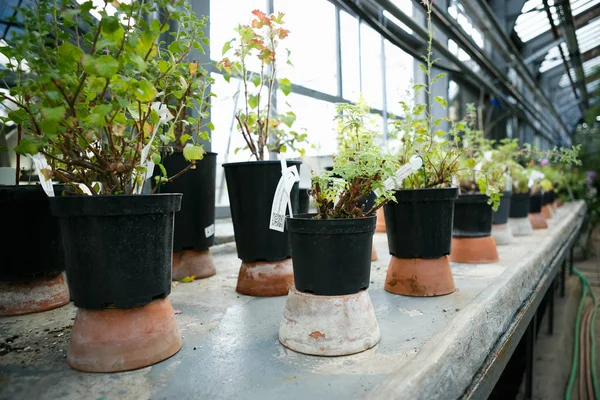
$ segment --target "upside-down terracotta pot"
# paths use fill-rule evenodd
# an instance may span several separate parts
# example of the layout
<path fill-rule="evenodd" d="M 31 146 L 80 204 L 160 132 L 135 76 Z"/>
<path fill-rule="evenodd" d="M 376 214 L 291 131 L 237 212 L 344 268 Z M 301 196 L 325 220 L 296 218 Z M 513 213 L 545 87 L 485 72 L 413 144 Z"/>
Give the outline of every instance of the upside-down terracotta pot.
<path fill-rule="evenodd" d="M 459 196 L 455 203 L 452 246 L 450 260 L 455 262 L 481 264 L 482 263 L 493 263 L 499 261 L 495 240 L 491 235 L 492 227 L 492 209 L 488 202 L 488 196 L 481 194 L 464 194 Z"/>
<path fill-rule="evenodd" d="M 67 196 L 51 198 L 51 211 L 58 217 L 63 235 L 67 276 L 72 300 L 78 309 L 67 354 L 67 363 L 75 369 L 88 372 L 116 372 L 148 366 L 171 356 L 181 348 L 181 337 L 168 296 L 171 290 L 171 273 L 174 215 L 181 205 L 181 194 L 143 195 Z"/>
<path fill-rule="evenodd" d="M 531 225 L 534 230 L 540 229 L 544 229 L 548 228 L 548 223 L 542 212 L 543 198 L 541 193 L 537 193 L 532 195 L 531 194 L 529 214 L 529 218 Z"/>
<path fill-rule="evenodd" d="M 254 161 L 223 164 L 226 178 L 238 257 L 242 260 L 236 289 L 239 293 L 252 296 L 286 296 L 293 283 L 290 243 L 285 224 L 285 219 L 279 218 L 277 222 L 285 230 L 282 232 L 269 229 L 272 205 L 277 186 L 282 174 L 280 161 Z M 298 184 L 296 183 L 291 191 L 290 198 L 293 214 L 297 214 L 299 206 Z M 288 166 L 300 167 L 301 161 L 287 161 Z"/>
<path fill-rule="evenodd" d="M 172 280 L 179 280 L 192 276 L 196 279 L 206 278 L 216 274 L 216 269 L 209 248 L 214 245 L 215 235 L 215 198 L 216 164 L 217 154 L 209 152 L 204 154 L 203 159 L 196 162 L 194 167 L 178 178 L 165 184 L 159 184 L 158 193 L 183 193 L 181 208 L 175 215 L 175 227 L 173 241 L 173 267 Z M 163 164 L 167 171 L 180 171 L 186 168 L 189 163 L 184 157 L 182 151 L 176 151 L 163 157 Z M 160 175 L 162 171 L 156 166 L 154 175 Z"/>
<path fill-rule="evenodd" d="M 0 253 L 2 257 L 0 264 L 0 316 L 18 315 L 44 311 L 59 307 L 69 302 L 69 293 L 63 274 L 65 267 L 64 253 L 62 243 L 62 236 L 58 219 L 51 214 L 49 198 L 40 185 L 18 185 L 4 186 L 0 185 L 0 210 L 6 222 L 4 227 L 5 233 L 0 241 Z M 26 239 L 37 231 L 41 236 L 34 243 Z M 56 194 L 61 194 L 65 186 L 56 184 L 53 188 Z M 8 223 L 8 221 L 19 221 L 16 223 Z"/>
<path fill-rule="evenodd" d="M 386 291 L 396 294 L 411 296 L 433 296 L 449 294 L 456 290 L 448 257 L 451 247 L 452 227 L 454 204 L 458 192 L 456 188 L 439 188 L 435 189 L 399 190 L 394 193 L 396 201 L 388 203 L 384 206 L 389 250 L 392 256 L 388 268 L 384 287 Z"/>
<path fill-rule="evenodd" d="M 376 227 L 375 232 L 377 232 L 381 233 L 386 232 L 386 223 L 385 219 L 384 210 L 385 209 L 381 208 L 376 211 L 377 220 L 376 221 Z"/>
<path fill-rule="evenodd" d="M 283 345 L 292 350 L 307 354 L 325 356 L 336 356 L 358 353 L 376 345 L 380 338 L 380 332 L 371 301 L 367 291 L 370 281 L 372 243 L 376 220 L 375 216 L 353 219 L 313 219 L 314 214 L 302 214 L 287 219 L 292 249 L 295 288 L 290 289 L 279 330 L 279 340 Z"/>

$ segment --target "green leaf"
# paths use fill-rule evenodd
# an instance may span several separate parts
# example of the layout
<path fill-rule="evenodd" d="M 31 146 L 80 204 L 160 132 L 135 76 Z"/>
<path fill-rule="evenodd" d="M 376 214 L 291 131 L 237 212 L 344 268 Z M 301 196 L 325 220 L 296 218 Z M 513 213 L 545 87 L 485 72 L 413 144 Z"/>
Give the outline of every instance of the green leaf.
<path fill-rule="evenodd" d="M 291 128 L 296 119 L 296 114 L 291 111 L 289 111 L 285 114 L 281 115 L 281 121 L 289 128 Z"/>
<path fill-rule="evenodd" d="M 146 69 L 146 63 L 141 56 L 140 56 L 136 54 L 132 54 L 130 60 L 131 58 L 132 63 L 135 65 L 139 72 L 144 72 Z"/>
<path fill-rule="evenodd" d="M 8 118 L 16 124 L 19 125 L 28 120 L 29 116 L 27 112 L 23 109 L 19 108 L 19 109 L 12 111 L 8 113 Z"/>
<path fill-rule="evenodd" d="M 292 91 L 292 86 L 290 80 L 286 78 L 281 78 L 278 83 L 281 90 L 286 96 L 290 94 Z"/>
<path fill-rule="evenodd" d="M 212 122 L 208 122 L 206 125 L 206 126 L 209 130 L 213 131 L 215 128 L 214 124 Z"/>
<path fill-rule="evenodd" d="M 191 135 L 187 134 L 182 134 L 180 138 L 180 142 L 183 146 L 184 145 L 193 137 Z"/>
<path fill-rule="evenodd" d="M 248 100 L 248 105 L 253 109 L 257 107 L 258 105 L 258 96 L 256 95 L 249 95 Z"/>
<path fill-rule="evenodd" d="M 30 154 L 33 155 L 37 153 L 38 153 L 38 146 L 36 143 L 25 137 L 20 140 L 19 145 L 14 148 L 15 152 L 22 155 Z"/>
<path fill-rule="evenodd" d="M 104 16 L 101 21 L 101 26 L 102 32 L 104 35 L 112 33 L 118 30 L 121 25 L 119 20 L 117 16 Z"/>
<path fill-rule="evenodd" d="M 57 122 L 61 121 L 64 117 L 66 110 L 67 109 L 63 106 L 58 106 L 60 107 L 48 108 L 42 108 L 42 114 L 44 118 L 44 119 L 49 120 L 47 121 Z"/>
<path fill-rule="evenodd" d="M 95 62 L 96 70 L 98 75 L 106 78 L 110 78 L 117 73 L 118 69 L 118 62 L 112 56 L 108 55 L 102 55 L 96 59 L 96 64 Z"/>
<path fill-rule="evenodd" d="M 183 153 L 184 157 L 187 161 L 196 160 L 202 160 L 203 156 L 205 152 L 202 146 L 198 145 L 190 145 L 185 147 L 184 146 Z"/>
<path fill-rule="evenodd" d="M 139 84 L 138 88 L 135 93 L 136 98 L 141 102 L 151 102 L 156 97 L 157 91 L 153 84 L 150 82 L 145 80 L 141 80 Z"/>
<path fill-rule="evenodd" d="M 180 282 L 185 283 L 189 283 L 194 281 L 195 279 L 195 275 L 190 275 L 192 276 L 187 276 L 181 279 Z"/>
<path fill-rule="evenodd" d="M 436 135 L 440 137 L 447 135 L 445 134 L 447 133 L 441 130 L 439 130 L 435 132 Z"/>
<path fill-rule="evenodd" d="M 160 170 L 161 170 L 161 173 L 163 177 L 168 177 L 167 172 L 163 164 L 159 163 L 156 165 L 158 165 Z"/>
<path fill-rule="evenodd" d="M 475 159 L 471 158 L 468 158 L 466 162 L 468 167 L 471 168 L 475 167 L 476 163 Z"/>
<path fill-rule="evenodd" d="M 253 86 L 257 87 L 259 86 L 261 82 L 260 75 L 258 74 L 251 74 L 250 81 L 255 85 Z"/>
<path fill-rule="evenodd" d="M 446 108 L 447 106 L 447 102 L 445 98 L 440 96 L 435 96 L 434 100 L 438 103 L 443 107 Z"/>
<path fill-rule="evenodd" d="M 161 157 L 159 153 L 157 152 L 156 152 L 152 154 L 151 159 L 154 164 L 157 165 L 161 163 Z"/>
<path fill-rule="evenodd" d="M 157 66 L 159 70 L 161 73 L 165 73 L 168 69 L 169 67 L 169 63 L 166 61 L 161 59 L 161 60 L 158 61 Z"/>
<path fill-rule="evenodd" d="M 83 54 L 83 50 L 75 46 L 68 42 L 64 42 L 64 43 L 60 45 L 58 49 L 58 53 L 60 57 L 59 61 L 69 60 L 79 62 Z"/>
<path fill-rule="evenodd" d="M 233 40 L 233 39 L 225 43 L 224 44 L 222 50 L 222 55 L 225 55 L 230 48 L 231 50 L 231 44 Z"/>

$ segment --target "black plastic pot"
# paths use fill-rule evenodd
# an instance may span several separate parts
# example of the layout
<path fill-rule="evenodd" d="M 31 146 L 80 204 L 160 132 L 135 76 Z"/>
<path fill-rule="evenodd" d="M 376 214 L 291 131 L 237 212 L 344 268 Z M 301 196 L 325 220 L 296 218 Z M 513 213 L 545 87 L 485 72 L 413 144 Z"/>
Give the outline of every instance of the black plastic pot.
<path fill-rule="evenodd" d="M 400 190 L 393 193 L 398 203 L 390 202 L 385 205 L 385 219 L 389 250 L 394 257 L 409 259 L 413 258 L 436 259 L 449 254 L 451 249 L 452 229 L 454 209 L 454 202 L 458 195 L 458 188 L 439 188 L 436 189 Z"/>
<path fill-rule="evenodd" d="M 48 198 L 40 185 L 0 186 L 0 210 L 3 222 L 2 227 L 3 233 L 0 242 L 0 253 L 2 258 L 0 262 L 0 281 L 12 281 L 27 280 L 44 276 L 54 276 L 65 270 L 65 266 L 61 235 L 58 219 L 52 215 Z M 63 189 L 63 185 L 55 185 L 55 195 L 60 195 Z"/>
<path fill-rule="evenodd" d="M 173 246 L 173 251 L 192 250 L 206 250 L 214 244 L 215 203 L 216 153 L 206 153 L 203 159 L 197 162 L 196 168 L 189 170 L 171 182 L 160 186 L 157 193 L 183 193 L 181 209 L 175 216 L 175 226 Z M 164 158 L 163 163 L 169 175 L 173 175 L 187 167 L 189 163 L 183 156 L 183 152 L 176 152 Z"/>
<path fill-rule="evenodd" d="M 269 230 L 271 208 L 277 185 L 282 174 L 280 161 L 254 161 L 223 164 L 226 178 L 238 257 L 245 262 L 266 261 L 276 261 L 285 259 L 291 256 L 288 233 Z M 295 184 L 290 196 L 294 215 L 298 212 L 299 203 L 298 196 L 298 184 Z M 287 166 L 301 166 L 301 161 L 287 161 Z"/>
<path fill-rule="evenodd" d="M 521 194 L 517 193 L 513 193 L 511 198 L 510 213 L 509 212 L 510 218 L 527 218 L 529 213 L 530 207 L 530 203 L 531 195 L 528 193 L 523 193 Z"/>
<path fill-rule="evenodd" d="M 300 188 L 299 191 L 299 213 L 305 214 L 309 212 L 310 200 L 309 191 L 311 190 L 307 188 Z"/>
<path fill-rule="evenodd" d="M 543 192 L 543 200 L 542 205 L 544 206 L 553 202 L 553 197 L 554 193 L 551 191 L 546 191 L 548 192 Z"/>
<path fill-rule="evenodd" d="M 353 294 L 368 288 L 370 279 L 372 240 L 376 223 L 376 216 L 354 219 L 311 219 L 316 214 L 302 214 L 291 218 L 287 217 L 287 222 L 292 250 L 295 287 L 300 292 L 331 296 Z"/>
<path fill-rule="evenodd" d="M 158 194 L 152 195 L 78 196 L 57 197 L 50 200 L 53 214 L 59 217 L 63 237 L 68 281 L 71 297 L 77 307 L 89 309 L 116 308 L 122 309 L 145 305 L 156 299 L 165 297 L 171 292 L 171 271 L 174 215 L 181 205 L 181 194 Z"/>
<path fill-rule="evenodd" d="M 531 195 L 530 199 L 529 212 L 530 213 L 540 213 L 543 203 L 543 198 L 542 193 L 538 193 Z"/>
<path fill-rule="evenodd" d="M 510 191 L 503 191 L 499 206 L 497 210 L 493 212 L 493 216 L 492 218 L 493 224 L 499 225 L 507 223 L 509 216 L 511 204 L 512 192 Z"/>
<path fill-rule="evenodd" d="M 491 235 L 492 225 L 492 208 L 488 203 L 488 197 L 483 194 L 460 194 L 455 202 L 454 212 L 453 237 L 460 238 L 470 238 L 487 237 Z"/>

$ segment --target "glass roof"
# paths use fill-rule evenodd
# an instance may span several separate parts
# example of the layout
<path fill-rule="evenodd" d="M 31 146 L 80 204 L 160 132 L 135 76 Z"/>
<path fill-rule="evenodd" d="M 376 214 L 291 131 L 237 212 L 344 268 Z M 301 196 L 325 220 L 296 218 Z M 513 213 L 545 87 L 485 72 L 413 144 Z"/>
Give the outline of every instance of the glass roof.
<path fill-rule="evenodd" d="M 546 32 L 550 29 L 550 24 L 548 20 L 546 11 L 544 8 L 543 0 L 527 0 L 523 6 L 520 14 L 516 21 L 515 30 L 519 37 L 523 42 L 527 42 L 536 37 Z M 570 0 L 571 8 L 573 16 L 575 17 L 590 8 L 600 3 L 600 0 Z M 556 14 L 555 0 L 548 0 L 552 16 L 555 24 L 559 24 L 557 13 Z"/>

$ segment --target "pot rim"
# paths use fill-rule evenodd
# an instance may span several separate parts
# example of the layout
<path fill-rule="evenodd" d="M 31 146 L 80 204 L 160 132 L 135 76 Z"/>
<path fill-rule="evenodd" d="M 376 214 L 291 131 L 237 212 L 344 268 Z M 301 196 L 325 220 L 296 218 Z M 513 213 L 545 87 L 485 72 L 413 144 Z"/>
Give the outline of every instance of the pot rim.
<path fill-rule="evenodd" d="M 225 167 L 237 166 L 250 165 L 265 165 L 276 164 L 280 165 L 282 161 L 278 160 L 253 160 L 249 161 L 233 162 L 223 163 L 222 166 Z M 294 165 L 301 165 L 303 160 L 286 159 L 287 166 Z"/>
<path fill-rule="evenodd" d="M 393 194 L 399 203 L 427 202 L 457 200 L 458 194 L 458 187 L 446 187 L 444 188 L 430 188 L 408 189 L 403 189 L 395 190 Z M 442 195 L 438 197 L 429 197 L 435 193 Z M 384 207 L 388 205 L 393 205 L 393 202 L 389 202 Z"/>

